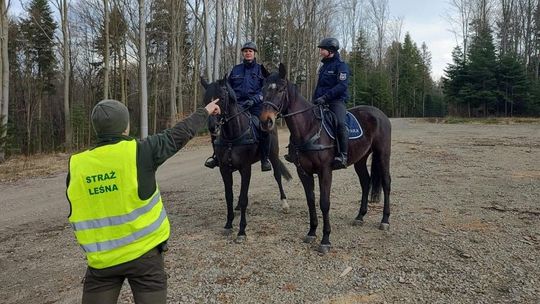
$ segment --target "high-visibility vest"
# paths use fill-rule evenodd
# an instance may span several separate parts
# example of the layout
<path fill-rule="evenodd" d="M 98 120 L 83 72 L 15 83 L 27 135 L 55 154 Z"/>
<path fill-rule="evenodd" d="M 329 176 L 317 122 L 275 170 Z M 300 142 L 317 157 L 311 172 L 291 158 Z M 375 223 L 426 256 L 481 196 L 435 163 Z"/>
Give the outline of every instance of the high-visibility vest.
<path fill-rule="evenodd" d="M 88 265 L 93 268 L 100 269 L 109 267 L 134 260 L 163 242 L 169 238 L 170 227 L 157 184 L 155 193 L 148 200 L 140 200 L 138 193 L 137 168 L 136 162 L 137 148 L 137 140 L 124 140 L 114 144 L 102 146 L 73 155 L 70 160 L 70 179 L 67 191 L 67 195 L 71 205 L 71 213 L 69 220 L 73 228 L 77 240 L 86 254 Z"/>

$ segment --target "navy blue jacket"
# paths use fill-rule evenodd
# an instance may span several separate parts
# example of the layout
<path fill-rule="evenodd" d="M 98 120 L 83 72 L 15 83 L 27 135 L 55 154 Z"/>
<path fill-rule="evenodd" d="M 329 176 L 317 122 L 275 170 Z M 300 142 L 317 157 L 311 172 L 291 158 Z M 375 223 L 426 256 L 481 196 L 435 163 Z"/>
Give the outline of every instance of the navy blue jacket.
<path fill-rule="evenodd" d="M 318 98 L 324 96 L 326 101 L 342 100 L 345 103 L 349 96 L 348 92 L 349 70 L 348 66 L 340 57 L 339 52 L 335 52 L 333 57 L 321 59 L 323 64 L 318 71 L 318 81 L 313 96 L 313 100 Z"/>
<path fill-rule="evenodd" d="M 264 81 L 261 65 L 257 63 L 255 59 L 251 63 L 244 60 L 244 62 L 233 67 L 233 68 L 228 78 L 229 83 L 235 92 L 237 99 L 237 101 L 240 106 L 244 106 L 247 100 L 252 99 L 256 101 L 250 110 L 251 114 L 259 115 L 262 109 L 262 89 Z"/>

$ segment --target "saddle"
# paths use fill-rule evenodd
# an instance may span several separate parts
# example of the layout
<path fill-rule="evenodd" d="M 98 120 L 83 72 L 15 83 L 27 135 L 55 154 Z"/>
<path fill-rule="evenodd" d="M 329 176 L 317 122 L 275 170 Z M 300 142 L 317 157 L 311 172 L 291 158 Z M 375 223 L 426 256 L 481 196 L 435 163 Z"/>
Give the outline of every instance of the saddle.
<path fill-rule="evenodd" d="M 249 145 L 254 144 L 259 142 L 260 134 L 261 131 L 260 126 L 260 121 L 258 117 L 254 115 L 249 115 L 250 121 L 249 126 L 242 134 L 237 137 L 233 139 L 224 139 L 221 135 L 221 131 L 219 136 L 215 139 L 214 145 L 219 146 L 228 146 Z"/>
<path fill-rule="evenodd" d="M 334 113 L 327 108 L 320 107 L 321 117 L 323 117 L 322 122 L 325 131 L 333 140 L 336 137 L 337 121 Z M 349 135 L 349 139 L 356 139 L 360 138 L 363 134 L 362 128 L 355 116 L 347 110 L 346 120 L 346 124 L 348 129 Z"/>

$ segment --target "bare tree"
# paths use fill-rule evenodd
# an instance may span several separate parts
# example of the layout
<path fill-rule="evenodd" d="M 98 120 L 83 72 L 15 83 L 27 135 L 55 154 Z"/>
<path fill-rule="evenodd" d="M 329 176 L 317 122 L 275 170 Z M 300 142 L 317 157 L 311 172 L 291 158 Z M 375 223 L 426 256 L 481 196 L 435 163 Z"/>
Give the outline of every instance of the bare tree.
<path fill-rule="evenodd" d="M 472 4 L 474 0 L 450 0 L 450 4 L 453 11 L 449 12 L 446 18 L 450 22 L 452 27 L 452 31 L 457 39 L 461 36 L 461 43 L 463 47 L 463 59 L 465 60 L 468 49 L 468 45 L 470 29 L 470 25 L 472 21 L 473 15 L 473 6 Z"/>
<path fill-rule="evenodd" d="M 110 40 L 109 42 L 110 36 L 109 29 L 110 15 L 109 4 L 108 0 L 103 0 L 104 18 L 104 59 L 104 89 L 103 87 L 104 95 L 104 99 L 109 99 L 109 82 L 110 62 L 109 58 L 110 52 Z"/>
<path fill-rule="evenodd" d="M 8 15 L 7 15 L 9 4 L 6 0 L 0 0 L 0 72 L 1 77 L 0 86 L 0 129 L 0 163 L 5 160 L 5 141 L 7 134 L 9 99 L 9 69 L 8 46 L 8 31 L 9 27 L 8 22 Z"/>
<path fill-rule="evenodd" d="M 204 23 L 203 27 L 205 40 L 205 44 L 206 64 L 206 76 L 209 81 L 212 81 L 212 75 L 211 71 L 212 71 L 210 64 L 211 64 L 210 47 L 211 48 L 210 42 L 209 27 L 210 22 L 209 11 L 209 5 L 208 0 L 203 0 L 204 18 Z"/>
<path fill-rule="evenodd" d="M 61 21 L 62 25 L 63 43 L 63 50 L 64 72 L 64 103 L 65 137 L 65 146 L 68 151 L 72 149 L 72 128 L 71 121 L 70 98 L 70 79 L 71 75 L 70 48 L 69 38 L 68 23 L 68 5 L 67 0 L 62 0 Z"/>
<path fill-rule="evenodd" d="M 214 52 L 213 73 L 213 80 L 216 80 L 220 78 L 220 65 L 222 41 L 222 37 L 223 15 L 223 4 L 222 0 L 216 0 L 216 13 L 215 36 Z"/>
<path fill-rule="evenodd" d="M 234 65 L 240 63 L 241 58 L 240 54 L 241 48 L 241 31 L 243 23 L 244 9 L 244 1 L 242 0 L 238 0 L 238 16 L 236 26 L 236 45 L 235 49 L 236 49 Z"/>
<path fill-rule="evenodd" d="M 371 19 L 374 24 L 376 28 L 376 50 L 377 66 L 382 69 L 382 65 L 384 45 L 385 42 L 386 28 L 389 16 L 388 4 L 388 0 L 369 0 L 369 11 Z"/>
<path fill-rule="evenodd" d="M 145 0 L 139 0 L 139 51 L 140 61 L 139 66 L 140 88 L 140 136 L 142 140 L 148 136 L 148 102 L 147 81 L 146 38 L 146 23 L 145 4 Z"/>

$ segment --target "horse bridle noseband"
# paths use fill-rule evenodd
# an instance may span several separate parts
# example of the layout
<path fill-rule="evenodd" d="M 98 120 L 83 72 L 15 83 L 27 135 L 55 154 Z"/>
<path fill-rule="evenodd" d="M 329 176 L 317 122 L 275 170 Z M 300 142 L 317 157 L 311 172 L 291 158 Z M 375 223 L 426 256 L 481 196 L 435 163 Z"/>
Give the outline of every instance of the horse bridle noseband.
<path fill-rule="evenodd" d="M 307 111 L 312 109 L 316 106 L 314 105 L 313 105 L 304 109 L 290 113 L 283 113 L 283 108 L 286 101 L 288 103 L 289 99 L 287 94 L 286 89 L 283 89 L 278 92 L 280 94 L 284 94 L 285 96 L 285 102 L 281 102 L 280 106 L 278 106 L 274 103 L 270 101 L 267 101 L 263 102 L 263 105 L 266 104 L 273 108 L 277 113 L 277 118 L 285 118 L 293 116 Z M 287 85 L 283 86 L 287 88 Z M 283 98 L 280 99 L 283 100 Z"/>

